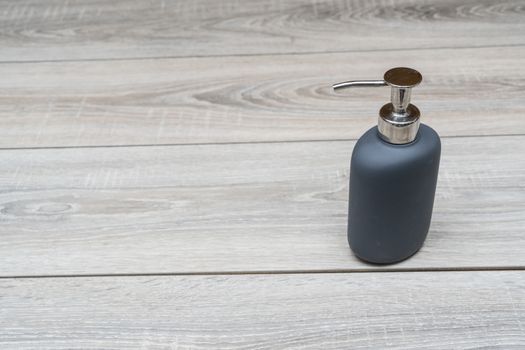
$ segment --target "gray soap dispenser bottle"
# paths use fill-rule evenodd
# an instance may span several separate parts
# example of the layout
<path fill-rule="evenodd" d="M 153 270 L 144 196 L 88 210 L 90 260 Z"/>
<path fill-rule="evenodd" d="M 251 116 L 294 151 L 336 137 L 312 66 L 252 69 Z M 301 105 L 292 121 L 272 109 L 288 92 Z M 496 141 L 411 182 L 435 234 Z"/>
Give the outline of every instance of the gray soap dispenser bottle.
<path fill-rule="evenodd" d="M 432 128 L 420 123 L 420 113 L 417 107 L 410 103 L 411 89 L 421 83 L 422 77 L 420 73 L 410 68 L 398 67 L 384 73 L 384 80 L 370 81 L 352 81 L 336 84 L 332 87 L 336 90 L 357 86 L 391 86 L 391 102 L 383 106 L 379 113 L 378 126 L 371 128 L 356 142 L 351 160 L 348 229 L 348 243 L 357 257 L 370 263 L 387 264 L 401 261 L 414 254 L 422 247 L 430 226 L 440 158 L 441 145 L 439 136 Z"/>

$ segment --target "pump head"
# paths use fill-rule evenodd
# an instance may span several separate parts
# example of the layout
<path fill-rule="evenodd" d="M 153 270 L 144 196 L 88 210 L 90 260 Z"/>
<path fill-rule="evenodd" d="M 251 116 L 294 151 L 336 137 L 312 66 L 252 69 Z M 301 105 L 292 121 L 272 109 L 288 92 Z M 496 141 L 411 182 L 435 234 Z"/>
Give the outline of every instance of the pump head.
<path fill-rule="evenodd" d="M 384 75 L 383 80 L 366 80 L 350 81 L 339 83 L 332 86 L 335 91 L 342 89 L 353 87 L 366 87 L 387 86 L 391 86 L 391 102 L 383 106 L 379 113 L 378 128 L 381 139 L 393 144 L 404 144 L 409 143 L 415 140 L 419 127 L 420 112 L 416 106 L 410 104 L 411 89 L 419 84 L 422 80 L 422 75 L 414 69 L 403 67 L 389 69 Z"/>

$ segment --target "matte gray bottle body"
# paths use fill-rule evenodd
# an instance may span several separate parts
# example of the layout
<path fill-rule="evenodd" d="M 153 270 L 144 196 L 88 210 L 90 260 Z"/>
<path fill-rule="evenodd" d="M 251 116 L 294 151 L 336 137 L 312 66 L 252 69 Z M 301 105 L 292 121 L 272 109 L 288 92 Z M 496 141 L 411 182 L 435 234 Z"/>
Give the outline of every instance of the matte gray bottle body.
<path fill-rule="evenodd" d="M 421 124 L 414 141 L 404 144 L 391 144 L 380 137 L 377 127 L 371 128 L 359 139 L 354 148 L 351 161 L 348 230 L 348 240 L 351 248 L 358 257 L 369 262 L 383 264 L 398 262 L 411 256 L 421 248 L 427 235 L 430 225 L 439 166 L 441 147 L 439 137 L 435 131 L 426 125 Z"/>

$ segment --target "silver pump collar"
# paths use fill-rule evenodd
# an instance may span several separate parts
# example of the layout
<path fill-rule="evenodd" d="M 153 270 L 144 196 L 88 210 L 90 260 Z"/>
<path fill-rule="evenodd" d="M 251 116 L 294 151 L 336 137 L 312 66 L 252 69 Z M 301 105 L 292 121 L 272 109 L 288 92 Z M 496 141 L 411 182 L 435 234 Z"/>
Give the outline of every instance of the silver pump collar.
<path fill-rule="evenodd" d="M 384 140 L 393 144 L 404 144 L 409 143 L 415 140 L 419 128 L 420 120 L 420 113 L 418 108 L 410 103 L 411 89 L 419 84 L 422 80 L 422 75 L 414 69 L 403 67 L 389 69 L 384 75 L 383 80 L 359 80 L 343 82 L 333 85 L 335 91 L 346 88 L 366 86 L 364 87 L 391 86 L 391 102 L 383 106 L 379 112 L 378 124 L 379 136 Z"/>

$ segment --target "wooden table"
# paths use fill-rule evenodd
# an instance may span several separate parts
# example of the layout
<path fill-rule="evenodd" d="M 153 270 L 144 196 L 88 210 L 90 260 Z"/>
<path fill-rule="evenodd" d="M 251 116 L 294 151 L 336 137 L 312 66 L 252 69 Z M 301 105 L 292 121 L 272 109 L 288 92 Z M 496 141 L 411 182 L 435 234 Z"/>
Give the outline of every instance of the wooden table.
<path fill-rule="evenodd" d="M 170 1 L 25 0 L 0 2 L 0 349 L 365 349 L 525 349 L 525 3 L 521 1 L 427 0 L 360 1 L 192 0 Z M 335 96 L 329 85 L 345 79 L 380 78 L 385 70 L 402 64 L 422 71 L 425 82 L 413 92 L 413 101 L 422 110 L 422 120 L 442 135 L 443 154 L 432 224 L 427 243 L 415 257 L 396 265 L 378 266 L 363 264 L 352 255 L 346 243 L 349 161 L 356 138 L 376 123 L 377 109 L 388 101 L 389 89 L 362 89 Z"/>

